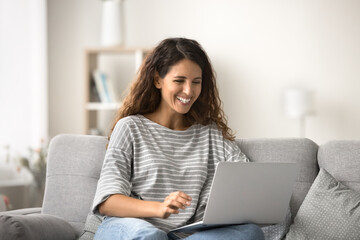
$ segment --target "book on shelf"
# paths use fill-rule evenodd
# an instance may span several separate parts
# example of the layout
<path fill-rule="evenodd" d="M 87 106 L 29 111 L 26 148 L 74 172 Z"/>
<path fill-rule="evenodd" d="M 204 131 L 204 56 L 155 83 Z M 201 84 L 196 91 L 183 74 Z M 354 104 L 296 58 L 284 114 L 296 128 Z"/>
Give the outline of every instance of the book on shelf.
<path fill-rule="evenodd" d="M 94 77 L 91 78 L 90 87 L 90 97 L 89 102 L 91 103 L 98 102 L 102 101 L 100 99 L 99 93 L 96 86 Z"/>
<path fill-rule="evenodd" d="M 95 88 L 100 102 L 109 103 L 113 103 L 117 101 L 117 97 L 111 80 L 105 73 L 97 69 L 93 71 L 93 77 L 95 85 Z M 96 94 L 92 94 L 95 95 L 96 97 Z"/>

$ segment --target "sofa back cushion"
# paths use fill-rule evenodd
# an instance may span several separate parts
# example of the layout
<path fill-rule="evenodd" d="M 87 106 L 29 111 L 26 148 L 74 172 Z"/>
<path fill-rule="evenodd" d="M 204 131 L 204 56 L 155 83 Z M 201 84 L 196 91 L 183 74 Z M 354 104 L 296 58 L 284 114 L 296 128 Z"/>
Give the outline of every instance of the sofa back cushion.
<path fill-rule="evenodd" d="M 107 139 L 104 137 L 96 136 L 74 135 L 65 134 L 54 137 L 51 142 L 49 147 L 45 191 L 43 203 L 42 213 L 58 216 L 68 221 L 74 228 L 78 235 L 83 231 L 86 218 L 90 210 L 96 189 L 106 149 Z"/>
<path fill-rule="evenodd" d="M 277 138 L 275 139 L 238 139 L 237 142 L 241 149 L 251 161 L 258 162 L 292 162 L 300 164 L 300 172 L 294 187 L 293 193 L 290 204 L 291 214 L 293 219 L 317 175 L 319 170 L 317 162 L 317 157 L 318 145 L 309 139 L 301 138 Z"/>
<path fill-rule="evenodd" d="M 319 147 L 318 156 L 318 162 L 320 167 L 325 169 L 338 181 L 342 183 L 351 189 L 355 190 L 360 192 L 360 140 L 335 140 L 327 143 Z"/>

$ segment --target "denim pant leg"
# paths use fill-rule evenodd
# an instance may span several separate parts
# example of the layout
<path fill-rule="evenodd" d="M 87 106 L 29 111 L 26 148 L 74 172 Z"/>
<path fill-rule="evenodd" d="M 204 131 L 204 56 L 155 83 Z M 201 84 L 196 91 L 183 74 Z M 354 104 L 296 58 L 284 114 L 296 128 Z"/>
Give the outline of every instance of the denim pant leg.
<path fill-rule="evenodd" d="M 224 227 L 216 228 L 199 232 L 196 233 L 184 239 L 187 240 L 214 240 L 225 239 L 229 240 L 233 239 L 240 240 L 264 240 L 264 234 L 259 226 L 258 226 L 254 224 L 244 224 L 240 225 L 233 225 Z"/>
<path fill-rule="evenodd" d="M 136 218 L 126 218 L 110 217 L 106 217 L 99 227 L 95 234 L 94 240 L 130 240 L 128 239 L 141 240 L 145 239 L 148 240 L 168 240 L 167 234 L 163 231 L 157 228 L 151 224 L 144 220 Z"/>

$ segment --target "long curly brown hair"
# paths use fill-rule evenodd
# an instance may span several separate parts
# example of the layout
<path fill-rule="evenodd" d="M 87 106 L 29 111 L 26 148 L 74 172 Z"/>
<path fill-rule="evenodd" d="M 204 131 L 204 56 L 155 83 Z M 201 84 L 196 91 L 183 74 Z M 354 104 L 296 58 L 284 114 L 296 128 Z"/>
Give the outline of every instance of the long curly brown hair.
<path fill-rule="evenodd" d="M 148 55 L 140 68 L 136 78 L 132 84 L 129 93 L 125 98 L 120 109 L 118 111 L 111 129 L 110 136 L 119 119 L 132 115 L 140 114 L 142 115 L 154 112 L 159 106 L 161 99 L 161 95 L 160 90 L 155 87 L 154 82 L 155 74 L 158 73 L 161 78 L 165 77 L 171 67 L 183 59 L 187 59 L 193 61 L 199 65 L 202 70 L 202 83 L 201 94 L 192 106 L 188 113 L 184 114 L 184 122 L 189 126 L 196 123 L 207 125 L 214 122 L 221 131 L 224 137 L 230 140 L 234 140 L 235 138 L 231 130 L 227 125 L 227 120 L 222 108 L 222 104 L 216 84 L 216 78 L 208 56 L 198 42 L 194 40 L 183 38 L 169 38 L 164 40 Z"/>

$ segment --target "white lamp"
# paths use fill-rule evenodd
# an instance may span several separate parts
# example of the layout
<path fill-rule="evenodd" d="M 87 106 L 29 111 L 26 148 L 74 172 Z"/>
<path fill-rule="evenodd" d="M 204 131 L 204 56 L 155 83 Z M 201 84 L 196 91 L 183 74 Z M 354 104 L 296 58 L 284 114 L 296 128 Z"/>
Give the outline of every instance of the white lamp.
<path fill-rule="evenodd" d="M 102 0 L 102 11 L 101 34 L 101 43 L 103 46 L 107 46 L 111 47 L 116 46 L 121 46 L 123 43 L 123 26 L 122 11 L 122 0 Z"/>
<path fill-rule="evenodd" d="M 284 95 L 284 109 L 285 113 L 289 118 L 294 119 L 299 119 L 300 121 L 300 137 L 305 137 L 305 119 L 306 115 L 308 115 L 312 113 L 313 107 L 313 98 L 311 92 L 305 89 L 299 88 L 289 88 L 285 90 Z"/>

